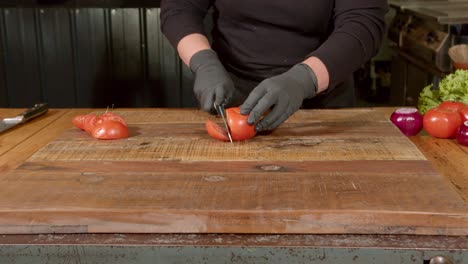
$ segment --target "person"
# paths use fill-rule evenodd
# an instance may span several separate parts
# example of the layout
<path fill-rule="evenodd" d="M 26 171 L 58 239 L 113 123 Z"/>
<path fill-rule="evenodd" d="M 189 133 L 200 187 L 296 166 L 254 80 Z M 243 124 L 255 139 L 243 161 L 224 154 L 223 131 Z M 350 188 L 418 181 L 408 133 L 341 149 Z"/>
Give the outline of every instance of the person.
<path fill-rule="evenodd" d="M 237 0 L 162 0 L 160 17 L 162 31 L 171 44 L 176 48 L 181 59 L 191 69 L 195 76 L 193 89 L 202 109 L 206 111 L 213 111 L 213 103 L 224 104 L 228 107 L 240 105 L 242 114 L 249 114 L 248 123 L 256 124 L 256 131 L 271 130 L 279 126 L 301 107 L 331 108 L 352 107 L 355 101 L 354 91 L 353 72 L 375 55 L 380 47 L 385 30 L 385 15 L 388 10 L 387 0 L 297 0 L 293 1 L 275 0 Z M 204 18 L 212 7 L 213 25 L 210 42 L 205 30 Z"/>

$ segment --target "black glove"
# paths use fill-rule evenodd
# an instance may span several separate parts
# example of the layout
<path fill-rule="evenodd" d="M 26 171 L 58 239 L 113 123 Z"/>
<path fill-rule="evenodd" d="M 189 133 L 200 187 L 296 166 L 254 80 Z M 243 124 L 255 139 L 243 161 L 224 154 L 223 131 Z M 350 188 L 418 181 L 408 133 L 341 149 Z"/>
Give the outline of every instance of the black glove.
<path fill-rule="evenodd" d="M 257 123 L 256 127 L 256 131 L 271 130 L 277 127 L 285 121 L 290 116 L 300 108 L 304 99 L 314 97 L 317 93 L 317 80 L 315 75 L 308 65 L 301 63 L 292 67 L 291 69 L 284 73 L 264 80 L 256 87 L 255 87 L 241 107 L 241 114 L 250 114 L 248 118 L 248 123 L 253 124 Z M 269 113 L 258 122 L 259 120 L 272 106 L 272 112 Z"/>
<path fill-rule="evenodd" d="M 213 103 L 224 104 L 228 107 L 232 104 L 234 93 L 236 93 L 235 86 L 228 73 L 218 58 L 217 54 L 212 49 L 208 49 L 197 52 L 193 55 L 190 61 L 190 69 L 195 73 L 194 92 L 200 104 L 202 110 L 209 112 L 214 113 Z"/>

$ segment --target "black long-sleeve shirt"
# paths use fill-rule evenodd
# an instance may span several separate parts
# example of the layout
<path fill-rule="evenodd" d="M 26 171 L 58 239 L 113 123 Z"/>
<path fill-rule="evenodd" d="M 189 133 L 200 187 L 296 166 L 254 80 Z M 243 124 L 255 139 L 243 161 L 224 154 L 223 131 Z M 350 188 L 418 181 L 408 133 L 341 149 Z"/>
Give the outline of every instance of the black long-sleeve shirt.
<path fill-rule="evenodd" d="M 315 56 L 322 60 L 327 68 L 330 76 L 330 87 L 342 82 L 378 51 L 385 29 L 384 16 L 388 9 L 387 1 L 383 0 L 228 0 L 161 0 L 161 29 L 174 47 L 185 36 L 194 33 L 205 34 L 203 21 L 210 7 L 214 7 L 213 19 L 214 27 L 212 31 L 212 48 L 216 51 L 227 70 L 242 77 L 259 81 L 265 78 L 281 73 L 310 56 Z"/>

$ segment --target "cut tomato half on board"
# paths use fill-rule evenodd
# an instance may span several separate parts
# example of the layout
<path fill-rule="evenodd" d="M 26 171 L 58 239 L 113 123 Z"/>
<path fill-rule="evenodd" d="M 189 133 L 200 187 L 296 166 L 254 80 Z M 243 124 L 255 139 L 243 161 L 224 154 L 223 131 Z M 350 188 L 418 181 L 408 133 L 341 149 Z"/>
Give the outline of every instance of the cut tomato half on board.
<path fill-rule="evenodd" d="M 129 135 L 128 127 L 118 121 L 112 120 L 108 119 L 110 120 L 100 120 L 94 127 L 91 133 L 91 134 L 94 138 L 101 139 L 109 140 L 112 139 L 120 139 L 127 138 Z"/>
<path fill-rule="evenodd" d="M 233 140 L 236 141 L 241 141 L 249 139 L 256 135 L 255 126 L 253 125 L 249 125 L 247 121 L 248 119 L 248 115 L 241 115 L 239 107 L 234 107 L 226 109 L 226 121 Z M 208 119 L 206 122 L 206 129 L 210 136 L 216 139 L 224 141 L 229 141 L 229 136 L 225 130 L 219 125 L 212 121 Z"/>
<path fill-rule="evenodd" d="M 227 132 L 220 126 L 216 123 L 209 119 L 207 119 L 205 125 L 208 133 L 212 138 L 223 141 L 229 141 L 229 138 Z"/>
<path fill-rule="evenodd" d="M 84 130 L 84 122 L 86 115 L 79 115 L 75 116 L 72 120 L 73 125 L 78 128 Z"/>
<path fill-rule="evenodd" d="M 110 112 L 106 112 L 104 113 L 99 115 L 98 118 L 99 118 L 98 123 L 100 119 L 101 120 L 111 120 L 119 122 L 125 126 L 127 126 L 127 125 L 124 119 L 120 116 L 114 113 Z"/>
<path fill-rule="evenodd" d="M 94 128 L 95 125 L 97 120 L 97 116 L 95 113 L 91 113 L 86 115 L 85 116 L 83 119 L 83 127 L 82 129 L 89 133 L 91 133 Z"/>
<path fill-rule="evenodd" d="M 255 125 L 249 125 L 247 121 L 249 116 L 247 115 L 242 115 L 240 112 L 240 107 L 234 107 L 226 109 L 227 122 L 232 136 L 232 140 L 239 141 L 250 139 L 256 135 Z"/>

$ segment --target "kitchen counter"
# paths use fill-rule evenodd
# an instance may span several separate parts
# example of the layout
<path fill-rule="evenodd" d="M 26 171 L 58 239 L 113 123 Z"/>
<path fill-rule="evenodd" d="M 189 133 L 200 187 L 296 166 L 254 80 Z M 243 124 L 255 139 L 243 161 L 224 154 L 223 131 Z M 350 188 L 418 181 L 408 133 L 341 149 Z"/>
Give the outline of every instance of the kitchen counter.
<path fill-rule="evenodd" d="M 324 140 L 331 147 L 347 134 L 352 140 L 351 144 L 359 143 L 363 133 L 376 133 L 389 137 L 396 142 L 379 141 L 378 137 L 370 138 L 371 144 L 363 147 L 363 152 L 337 152 L 333 156 L 317 155 L 321 150 L 316 141 L 306 136 L 311 130 L 302 124 L 317 124 L 306 110 L 291 118 L 283 133 L 257 138 L 248 145 L 273 147 L 273 152 L 255 152 L 260 165 L 264 163 L 262 157 L 268 153 L 269 166 L 259 166 L 273 175 L 276 169 L 289 178 L 272 177 L 279 184 L 293 184 L 288 181 L 291 176 L 304 183 L 308 181 L 306 172 L 323 173 L 319 162 L 326 161 L 327 170 L 344 165 L 340 162 L 345 158 L 369 168 L 350 168 L 366 175 L 372 173 L 395 173 L 415 191 L 404 202 L 410 202 L 414 199 L 423 199 L 408 207 L 396 201 L 381 201 L 383 210 L 403 210 L 407 217 L 391 213 L 389 219 L 382 220 L 378 204 L 356 198 L 356 189 L 365 189 L 364 183 L 379 189 L 378 184 L 393 183 L 376 178 L 374 183 L 344 169 L 331 176 L 345 177 L 351 173 L 355 190 L 350 190 L 346 185 L 334 187 L 349 200 L 324 199 L 323 203 L 311 204 L 325 209 L 331 206 L 354 206 L 359 211 L 356 215 L 352 209 L 345 216 L 349 218 L 362 215 L 363 201 L 368 203 L 369 211 L 356 219 L 344 219 L 336 212 L 331 215 L 313 210 L 296 198 L 285 196 L 276 203 L 264 201 L 275 197 L 246 198 L 238 204 L 224 203 L 209 205 L 186 201 L 182 209 L 187 210 L 208 208 L 211 213 L 227 208 L 235 211 L 245 207 L 244 216 L 236 223 L 229 209 L 210 220 L 208 227 L 196 222 L 202 219 L 195 216 L 193 225 L 160 225 L 153 223 L 154 219 L 142 217 L 149 225 L 137 221 L 136 229 L 133 221 L 121 216 L 111 225 L 99 224 L 84 215 L 77 214 L 77 220 L 90 225 L 86 228 L 78 228 L 65 218 L 80 202 L 84 207 L 96 205 L 92 197 L 85 201 L 75 189 L 85 184 L 90 188 L 109 176 L 114 166 L 143 182 L 144 169 L 131 169 L 141 174 L 129 174 L 128 168 L 117 166 L 132 165 L 136 158 L 156 171 L 163 170 L 165 174 L 175 173 L 179 168 L 161 168 L 154 164 L 155 149 L 133 155 L 127 153 L 83 152 L 91 143 L 85 133 L 72 127 L 71 121 L 74 116 L 100 109 L 52 109 L 45 115 L 0 135 L 0 179 L 3 183 L 2 214 L 0 229 L 4 235 L 0 236 L 0 257 L 13 258 L 19 263 L 41 259 L 45 250 L 60 260 L 60 250 L 68 252 L 64 257 L 72 260 L 89 258 L 95 260 L 103 257 L 102 253 L 114 256 L 124 252 L 143 262 L 150 261 L 147 254 L 163 259 L 181 252 L 180 261 L 199 262 L 203 260 L 230 262 L 243 260 L 247 263 L 277 263 L 267 258 L 277 253 L 276 261 L 299 261 L 299 254 L 320 261 L 328 260 L 343 261 L 356 257 L 363 261 L 371 254 L 374 258 L 390 260 L 413 259 L 425 261 L 436 255 L 448 256 L 455 263 L 462 263 L 467 259 L 468 241 L 466 234 L 466 209 L 468 198 L 468 149 L 451 140 L 434 139 L 424 133 L 407 139 L 396 136 L 396 127 L 388 130 L 389 124 L 383 119 L 374 123 L 372 128 L 365 127 L 375 113 L 388 117 L 394 108 L 357 109 L 358 117 L 340 110 L 335 117 L 333 110 L 322 112 L 322 121 L 331 119 L 338 121 L 343 117 L 356 119 L 350 130 L 346 132 L 341 125 L 321 123 L 330 137 Z M 203 122 L 209 116 L 194 110 L 123 109 L 116 111 L 125 116 L 137 143 L 147 145 L 148 138 L 142 138 L 147 132 L 161 139 L 161 145 L 172 138 L 197 140 L 211 145 L 210 158 L 229 169 L 229 162 L 239 161 L 240 167 L 231 169 L 251 172 L 250 164 L 252 157 L 234 156 L 215 150 L 227 150 L 225 144 L 205 137 Z M 267 174 L 257 175 L 254 182 L 242 176 L 226 174 L 211 162 L 197 163 L 212 174 L 201 178 L 210 183 L 219 183 L 230 177 L 246 181 L 248 186 L 234 181 L 231 186 L 249 194 L 249 186 L 263 181 Z M 248 212 L 252 206 L 258 209 L 277 208 L 282 222 L 287 215 L 293 223 L 280 226 L 266 211 L 261 214 L 267 218 L 260 221 Z M 62 200 L 67 195 L 52 189 L 46 192 L 27 186 L 31 182 L 40 188 L 45 180 L 62 188 L 70 184 L 70 195 L 77 195 L 69 201 Z M 287 131 L 300 140 L 299 151 L 308 154 L 300 163 L 291 151 L 285 156 L 280 155 L 284 150 L 298 145 L 296 141 L 288 139 Z M 298 211 L 308 210 L 316 217 L 315 222 L 302 221 L 280 205 L 295 207 Z M 183 180 L 179 190 L 204 197 L 202 185 Z M 172 152 L 180 159 L 189 163 L 204 159 L 193 149 L 183 155 L 180 150 Z M 430 213 L 421 218 L 409 209 L 427 209 L 431 211 L 432 206 L 454 214 Z M 411 181 L 412 177 L 427 171 L 433 177 L 425 187 L 424 176 L 420 179 L 421 185 Z M 312 195 L 297 187 L 272 185 L 277 191 L 294 190 L 302 195 Z M 109 182 L 125 197 L 125 190 L 132 187 L 148 190 L 138 184 L 121 189 L 120 182 Z M 0 109 L 0 117 L 15 116 L 21 109 Z M 143 201 L 135 200 L 128 206 L 135 209 L 147 208 Z M 98 177 L 82 177 L 99 170 L 96 164 L 100 164 L 103 174 Z M 169 155 L 157 160 L 171 164 L 179 162 Z M 50 206 L 46 214 L 40 212 L 41 199 Z M 91 161 L 88 169 L 78 166 L 83 159 Z M 247 144 L 238 144 L 237 151 L 241 154 Z M 113 208 L 112 200 L 106 196 L 105 204 Z M 120 209 L 126 201 L 116 196 Z M 172 188 L 166 176 L 163 188 Z M 267 195 L 269 190 L 257 189 L 257 193 Z M 400 164 L 399 169 L 389 167 L 384 164 Z M 220 187 L 213 187 L 213 196 L 222 194 L 216 192 Z M 62 175 L 71 182 L 58 182 Z M 374 153 L 372 159 L 366 161 L 368 152 Z M 192 174 L 202 173 L 202 169 L 197 167 Z M 153 180 L 146 183 L 151 186 L 158 183 Z M 157 116 L 158 122 L 147 121 Z M 17 219 L 15 226 L 8 219 Z M 26 245 L 30 254 L 23 254 Z M 443 193 L 439 193 L 436 186 L 440 186 Z M 95 217 L 103 222 L 103 215 Z M 61 197 L 63 204 L 54 200 Z M 24 193 L 14 195 L 13 190 Z M 388 199 L 398 199 L 389 194 Z M 64 218 L 54 222 L 59 215 Z M 381 150 L 373 149 L 380 144 Z M 8 206 L 5 201 L 14 202 Z M 115 162 L 116 158 L 124 163 Z"/>

